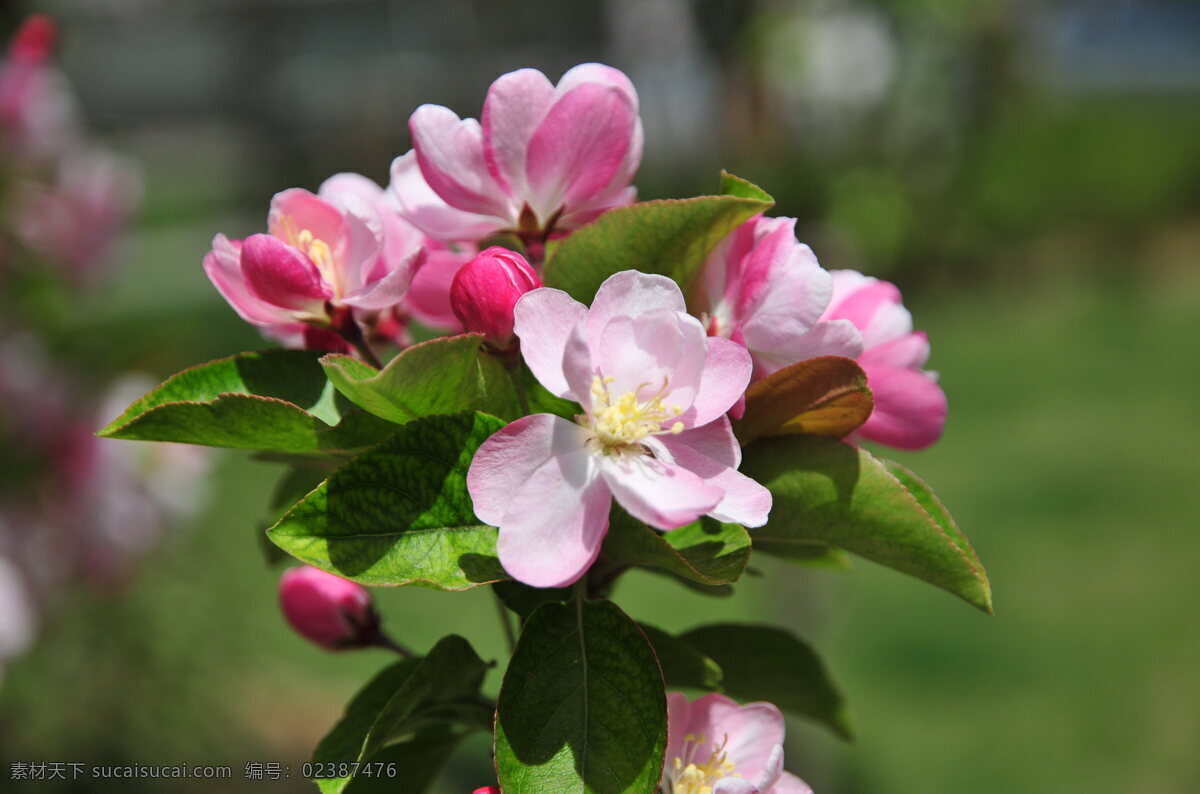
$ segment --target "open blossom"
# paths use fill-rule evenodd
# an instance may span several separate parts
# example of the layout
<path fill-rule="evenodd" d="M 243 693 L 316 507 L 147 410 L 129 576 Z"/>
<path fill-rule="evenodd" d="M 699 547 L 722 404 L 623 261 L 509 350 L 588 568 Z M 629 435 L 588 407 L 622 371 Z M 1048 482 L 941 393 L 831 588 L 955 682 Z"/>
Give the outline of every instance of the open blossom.
<path fill-rule="evenodd" d="M 833 277 L 821 267 L 810 248 L 798 242 L 794 234 L 795 219 L 757 216 L 742 224 L 716 246 L 706 260 L 698 284 L 697 304 L 703 313 L 702 318 L 710 335 L 731 339 L 747 348 L 753 360 L 755 381 L 796 362 L 822 355 L 858 356 L 862 349 L 861 336 L 851 321 L 821 319 L 833 293 Z"/>
<path fill-rule="evenodd" d="M 377 312 L 392 309 L 403 299 L 416 268 L 420 265 L 424 251 L 412 235 L 399 228 L 353 175 L 342 174 L 324 183 L 319 196 L 302 189 L 288 189 L 273 197 L 268 220 L 269 234 L 255 234 L 240 241 L 217 235 L 203 265 L 211 281 L 243 319 L 270 331 L 278 338 L 304 331 L 307 325 L 320 330 L 343 323 L 355 312 Z"/>
<path fill-rule="evenodd" d="M 573 422 L 545 413 L 519 419 L 490 437 L 476 453 L 466 480 L 478 518 L 499 528 L 498 553 L 504 568 L 516 579 L 537 587 L 563 586 L 577 580 L 598 556 L 613 498 L 633 516 L 659 529 L 675 529 L 705 515 L 750 526 L 764 525 L 772 502 L 769 491 L 737 471 L 742 455 L 725 413 L 745 391 L 752 370 L 749 355 L 736 342 L 707 336 L 698 320 L 686 314 L 681 290 L 668 278 L 628 270 L 610 277 L 600 287 L 590 309 L 558 290 L 543 288 L 528 293 L 515 305 L 515 327 L 524 359 L 539 382 L 554 394 L 580 403 L 584 412 Z"/>
<path fill-rule="evenodd" d="M 279 595 L 281 608 L 289 624 L 300 634 L 316 644 L 329 650 L 339 650 L 370 645 L 378 638 L 378 620 L 368 591 L 358 584 L 310 566 L 285 570 L 280 582 Z"/>
<path fill-rule="evenodd" d="M 933 373 L 922 370 L 931 352 L 926 333 L 913 331 L 911 313 L 903 306 L 900 292 L 895 285 L 848 270 L 833 271 L 834 295 L 822 318 L 828 321 L 849 321 L 862 331 L 864 351 L 857 357 L 874 397 L 874 411 L 857 432 L 856 436 L 903 449 L 921 449 L 935 442 L 941 436 L 947 412 L 947 400 Z"/>
<path fill-rule="evenodd" d="M 663 794 L 812 794 L 812 789 L 799 778 L 783 770 L 783 742 L 785 731 L 783 716 L 774 704 L 759 702 L 740 706 L 728 697 L 718 694 L 705 695 L 690 703 L 685 695 L 673 692 L 668 694 L 668 715 L 669 731 L 666 757 L 661 785 Z"/>
<path fill-rule="evenodd" d="M 636 196 L 630 184 L 642 157 L 643 139 L 636 91 L 622 71 L 591 62 L 570 69 L 555 87 L 539 70 L 523 69 L 503 75 L 490 86 L 480 121 L 459 118 L 453 111 L 438 105 L 421 105 L 409 120 L 414 149 L 393 162 L 391 187 L 409 221 L 431 236 L 443 240 L 477 240 L 504 230 L 543 237 L 552 229 L 564 230 L 583 225 L 611 207 L 630 203 Z"/>

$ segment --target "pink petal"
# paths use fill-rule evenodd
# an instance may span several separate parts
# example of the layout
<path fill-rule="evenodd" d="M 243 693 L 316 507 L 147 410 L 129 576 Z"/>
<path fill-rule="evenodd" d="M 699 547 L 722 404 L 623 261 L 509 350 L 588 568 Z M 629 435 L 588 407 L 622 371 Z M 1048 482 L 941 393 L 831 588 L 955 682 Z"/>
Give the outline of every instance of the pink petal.
<path fill-rule="evenodd" d="M 664 435 L 659 438 L 669 439 L 671 448 L 680 445 L 685 445 L 723 466 L 736 469 L 740 464 L 742 457 L 741 447 L 726 416 L 719 418 L 705 425 L 688 429 L 677 435 Z"/>
<path fill-rule="evenodd" d="M 944 393 L 934 378 L 922 371 L 883 366 L 875 366 L 867 370 L 868 384 L 874 396 L 875 405 L 872 414 L 857 432 L 861 437 L 902 449 L 922 449 L 937 441 L 943 430 L 947 412 L 947 401 Z"/>
<path fill-rule="evenodd" d="M 373 283 L 369 283 L 356 294 L 348 296 L 342 302 L 356 308 L 368 311 L 379 311 L 397 306 L 404 298 L 410 286 L 414 273 L 421 265 L 425 257 L 425 249 L 419 248 L 411 253 L 406 261 L 401 262 L 381 279 Z"/>
<path fill-rule="evenodd" d="M 734 306 L 735 315 L 746 317 L 756 310 L 764 299 L 781 291 L 788 293 L 783 298 L 792 305 L 792 309 L 808 326 L 816 321 L 824 307 L 824 302 L 813 315 L 804 301 L 796 303 L 797 293 L 807 288 L 806 280 L 797 280 L 801 290 L 792 289 L 790 284 L 782 283 L 796 270 L 811 274 L 817 261 L 809 248 L 798 243 L 794 232 L 795 218 L 766 218 L 758 215 L 736 231 L 746 230 L 753 235 L 753 244 L 738 261 L 738 298 Z M 825 297 L 825 303 L 833 288 L 830 284 Z"/>
<path fill-rule="evenodd" d="M 912 331 L 911 317 L 901 304 L 901 296 L 897 287 L 889 282 L 867 279 L 844 295 L 835 296 L 837 300 L 824 315 L 823 320 L 846 319 L 854 323 L 863 333 L 867 348 Z M 834 274 L 839 291 L 848 278 Z"/>
<path fill-rule="evenodd" d="M 709 484 L 688 470 L 645 455 L 625 456 L 600 456 L 600 471 L 615 499 L 634 517 L 660 529 L 673 529 L 691 522 L 713 509 L 724 495 L 720 489 Z"/>
<path fill-rule="evenodd" d="M 718 744 L 728 735 L 725 751 L 739 773 L 748 780 L 756 780 L 767 768 L 774 748 L 784 741 L 785 727 L 782 714 L 776 706 L 763 701 L 740 706 L 727 698 L 710 696 L 700 698 L 692 704 L 693 724 L 698 720 L 710 726 L 705 734 Z"/>
<path fill-rule="evenodd" d="M 409 126 L 421 173 L 429 187 L 449 205 L 463 211 L 505 218 L 513 222 L 517 220 L 508 194 L 492 177 L 485 162 L 482 129 L 475 119 L 462 120 L 448 108 L 427 104 L 419 107 L 410 117 Z"/>
<path fill-rule="evenodd" d="M 684 737 L 691 732 L 689 719 L 690 705 L 687 696 L 679 692 L 667 692 L 668 740 L 665 756 L 664 777 L 669 770 L 674 759 L 682 757 L 685 743 Z"/>
<path fill-rule="evenodd" d="M 661 310 L 684 313 L 686 308 L 683 296 L 677 284 L 669 278 L 659 275 L 651 275 L 632 270 L 618 272 L 605 280 L 598 289 L 588 314 L 588 334 L 591 339 L 597 337 L 610 320 L 619 316 L 636 317 L 647 312 Z"/>
<path fill-rule="evenodd" d="M 865 368 L 881 365 L 909 369 L 920 369 L 927 363 L 930 351 L 927 335 L 923 332 L 913 332 L 875 346 L 863 352 L 859 358 L 860 365 Z"/>
<path fill-rule="evenodd" d="M 561 206 L 581 203 L 603 194 L 623 164 L 630 147 L 637 114 L 626 96 L 616 89 L 586 82 L 570 90 L 553 104 L 531 137 L 526 156 L 526 171 L 529 203 L 544 224 Z"/>
<path fill-rule="evenodd" d="M 587 434 L 580 426 L 548 414 L 536 414 L 516 420 L 488 438 L 475 453 L 467 477 L 467 488 L 472 498 L 475 513 L 484 523 L 499 527 L 511 504 L 512 497 L 551 456 L 565 455 L 583 448 L 587 440 Z"/>
<path fill-rule="evenodd" d="M 263 301 L 287 310 L 295 315 L 322 316 L 324 302 L 333 295 L 324 284 L 315 266 L 296 249 L 270 235 L 256 234 L 243 240 L 241 255 L 242 271 L 250 291 Z"/>
<path fill-rule="evenodd" d="M 796 776 L 784 770 L 771 790 L 764 794 L 813 794 L 812 789 L 802 780 Z"/>
<path fill-rule="evenodd" d="M 528 196 L 525 174 L 526 151 L 534 131 L 549 109 L 554 88 L 544 74 L 535 69 L 522 69 L 501 76 L 490 87 L 482 112 L 482 126 L 484 142 L 484 155 L 489 171 L 497 182 L 513 196 Z"/>
<path fill-rule="evenodd" d="M 712 790 L 712 794 L 763 794 L 754 784 L 744 779 L 732 777 L 726 777 L 717 781 Z"/>
<path fill-rule="evenodd" d="M 636 113 L 638 109 L 638 96 L 632 83 L 624 73 L 613 67 L 594 62 L 576 65 L 565 73 L 555 87 L 555 100 L 581 85 L 594 83 L 613 89 L 622 95 Z"/>
<path fill-rule="evenodd" d="M 753 365 L 750 355 L 745 348 L 733 341 L 717 337 L 708 337 L 704 367 L 697 394 L 693 403 L 694 413 L 684 419 L 692 426 L 703 426 L 723 415 L 743 396 L 750 381 Z"/>
<path fill-rule="evenodd" d="M 219 234 L 213 239 L 212 249 L 205 257 L 203 263 L 204 270 L 218 291 L 244 320 L 258 326 L 269 326 L 294 322 L 290 313 L 264 301 L 251 292 L 245 281 L 241 268 L 241 241 L 229 241 L 224 235 Z"/>
<path fill-rule="evenodd" d="M 411 151 L 395 159 L 392 164 L 389 192 L 398 205 L 402 216 L 414 226 L 435 239 L 450 241 L 479 240 L 508 226 L 508 219 L 485 214 L 465 212 L 450 206 L 427 184 L 421 172 L 415 151 Z"/>
<path fill-rule="evenodd" d="M 611 494 L 596 469 L 596 457 L 590 449 L 580 449 L 569 453 L 550 457 L 518 490 L 508 495 L 509 508 L 501 524 L 497 547 L 500 560 L 506 571 L 517 580 L 535 587 L 559 587 L 568 585 L 579 579 L 597 557 L 608 526 Z M 571 424 L 557 418 L 558 423 Z"/>
<path fill-rule="evenodd" d="M 782 745 L 777 744 L 772 747 L 762 770 L 755 780 L 755 786 L 758 791 L 769 792 L 781 776 L 783 769 L 784 750 Z"/>
<path fill-rule="evenodd" d="M 719 441 L 716 434 L 732 436 L 728 419 L 722 416 L 701 434 L 691 435 L 698 431 L 687 431 L 677 436 L 663 434 L 653 439 L 666 450 L 671 463 L 694 474 L 709 485 L 720 489 L 723 497 L 707 514 L 720 521 L 738 523 L 748 527 L 757 527 L 766 524 L 772 504 L 772 496 L 765 487 L 725 463 L 729 460 L 728 441 Z M 721 456 L 712 458 L 706 452 Z"/>
<path fill-rule="evenodd" d="M 268 219 L 268 227 L 271 234 L 289 244 L 294 244 L 293 240 L 288 239 L 284 223 L 285 219 L 290 218 L 295 225 L 295 231 L 308 230 L 315 238 L 323 241 L 332 248 L 336 246 L 345 233 L 342 213 L 332 205 L 306 190 L 298 188 L 292 188 L 276 194 L 272 199 Z"/>
<path fill-rule="evenodd" d="M 587 308 L 562 291 L 549 288 L 541 288 L 525 294 L 514 307 L 514 330 L 521 342 L 521 353 L 526 363 L 539 382 L 554 395 L 573 399 L 570 387 L 563 373 L 564 352 L 571 333 L 587 316 Z"/>
<path fill-rule="evenodd" d="M 690 339 L 675 312 L 655 311 L 633 317 L 622 316 L 611 319 L 598 336 L 587 334 L 587 341 L 591 351 L 590 362 L 601 375 L 612 380 L 607 386 L 614 400 L 628 392 L 635 392 L 641 400 L 646 400 L 668 383 L 667 403 L 678 403 L 681 411 L 686 411 L 691 405 L 703 361 L 705 337 L 697 322 Z M 689 358 L 698 360 L 690 367 L 691 377 L 681 370 L 680 364 Z"/>
<path fill-rule="evenodd" d="M 459 253 L 444 250 L 429 252 L 424 263 L 415 272 L 406 296 L 406 306 L 411 315 L 420 322 L 435 329 L 457 331 L 462 327 L 452 309 L 450 301 L 450 290 L 454 277 L 462 266 L 473 257 L 469 252 Z"/>
<path fill-rule="evenodd" d="M 754 381 L 794 363 L 816 357 L 833 355 L 857 359 L 863 352 L 862 334 L 849 320 L 820 321 L 807 332 L 784 340 L 775 348 L 754 347 L 751 351 L 755 363 Z"/>

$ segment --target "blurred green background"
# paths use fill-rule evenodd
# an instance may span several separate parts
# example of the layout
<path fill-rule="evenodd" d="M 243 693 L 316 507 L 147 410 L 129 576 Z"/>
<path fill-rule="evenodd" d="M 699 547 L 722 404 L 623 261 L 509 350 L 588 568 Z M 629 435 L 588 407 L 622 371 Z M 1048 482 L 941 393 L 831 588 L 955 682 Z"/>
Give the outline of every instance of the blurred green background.
<path fill-rule="evenodd" d="M 708 599 L 651 574 L 631 574 L 615 598 L 634 617 L 674 630 L 726 619 L 786 623 L 819 647 L 849 698 L 859 735 L 850 745 L 798 721 L 790 724 L 787 765 L 822 794 L 1036 794 L 1200 791 L 1200 544 L 1197 528 L 1200 428 L 1200 10 L 1194 3 L 1140 2 L 615 0 L 607 3 L 485 2 L 62 0 L 6 8 L 10 21 L 29 9 L 56 13 L 64 31 L 62 60 L 96 129 L 144 164 L 148 204 L 113 275 L 73 310 L 63 353 L 91 367 L 166 375 L 192 363 L 265 345 L 209 287 L 199 264 L 215 232 L 239 237 L 262 229 L 271 193 L 353 169 L 385 182 L 390 159 L 408 149 L 405 119 L 423 101 L 476 116 L 490 80 L 513 67 L 537 66 L 554 78 L 575 62 L 600 59 L 628 71 L 641 93 L 648 146 L 639 182 L 644 198 L 710 191 L 722 166 L 767 188 L 827 268 L 851 267 L 898 282 L 932 349 L 951 406 L 945 439 L 926 452 L 896 456 L 933 486 L 975 545 L 991 576 L 998 614 L 990 619 L 933 587 L 860 561 L 847 573 L 754 562 L 764 575 L 745 579 L 731 599 Z M 42 791 L 309 791 L 296 772 L 356 688 L 390 660 L 382 650 L 334 656 L 308 645 L 285 626 L 274 603 L 279 570 L 264 564 L 259 535 L 278 468 L 232 452 L 220 457 L 211 503 L 189 532 L 173 537 L 121 592 L 72 591 L 45 622 L 37 647 L 9 667 L 0 690 L 0 761 L 231 764 L 234 782 L 28 784 Z M 469 636 L 486 659 L 505 656 L 490 593 L 441 594 L 412 588 L 377 592 L 388 630 L 419 650 L 449 630 Z M 463 746 L 435 791 L 456 794 L 492 782 L 486 737 Z M 291 781 L 239 783 L 246 761 L 291 763 Z"/>

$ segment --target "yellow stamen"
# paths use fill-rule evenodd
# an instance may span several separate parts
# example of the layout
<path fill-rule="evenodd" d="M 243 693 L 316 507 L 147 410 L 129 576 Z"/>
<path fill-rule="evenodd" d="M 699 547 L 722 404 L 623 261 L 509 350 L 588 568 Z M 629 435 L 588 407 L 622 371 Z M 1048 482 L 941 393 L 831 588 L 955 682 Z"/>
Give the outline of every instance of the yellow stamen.
<path fill-rule="evenodd" d="M 596 374 L 591 383 L 592 408 L 589 415 L 578 417 L 579 422 L 592 430 L 595 438 L 606 453 L 611 454 L 629 450 L 651 435 L 667 433 L 678 434 L 684 430 L 684 424 L 678 420 L 664 428 L 667 422 L 683 413 L 679 405 L 666 405 L 663 400 L 670 386 L 665 376 L 662 386 L 647 399 L 638 399 L 641 393 L 652 386 L 648 383 L 641 384 L 635 391 L 628 391 L 614 399 L 608 387 L 615 379 L 611 376 L 602 377 Z"/>
<path fill-rule="evenodd" d="M 334 287 L 335 292 L 340 294 L 340 283 L 331 247 L 324 240 L 317 238 L 309 229 L 300 229 L 295 219 L 290 216 L 283 216 L 277 222 L 276 227 L 272 230 L 273 234 L 304 253 L 317 268 L 324 280 Z"/>
<path fill-rule="evenodd" d="M 695 753 L 706 740 L 705 736 L 685 735 L 683 755 L 675 757 L 671 763 L 666 780 L 667 784 L 666 788 L 667 794 L 711 794 L 716 783 L 724 777 L 742 777 L 736 771 L 735 764 L 728 759 L 725 749 L 728 742 L 727 734 L 721 744 L 714 749 L 703 763 L 697 763 L 694 759 Z"/>

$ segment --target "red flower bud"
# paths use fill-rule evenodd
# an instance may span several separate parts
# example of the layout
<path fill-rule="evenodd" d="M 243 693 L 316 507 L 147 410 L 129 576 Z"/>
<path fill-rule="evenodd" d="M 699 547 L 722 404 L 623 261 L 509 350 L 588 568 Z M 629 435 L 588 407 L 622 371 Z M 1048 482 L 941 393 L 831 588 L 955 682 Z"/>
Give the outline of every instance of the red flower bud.
<path fill-rule="evenodd" d="M 40 63 L 48 59 L 54 48 L 57 37 L 57 31 L 53 19 L 47 15 L 35 14 L 26 18 L 13 37 L 10 47 L 11 57 L 22 61 Z"/>
<path fill-rule="evenodd" d="M 366 589 L 345 579 L 309 566 L 286 570 L 280 581 L 279 594 L 281 607 L 287 621 L 298 633 L 318 645 L 329 650 L 340 650 L 379 644 L 379 619 L 372 605 L 372 599 Z"/>
<path fill-rule="evenodd" d="M 500 794 L 500 789 L 496 786 L 487 786 L 476 789 L 472 794 Z"/>
<path fill-rule="evenodd" d="M 543 286 L 537 274 L 520 254 L 497 245 L 483 251 L 459 270 L 452 283 L 450 294 L 451 306 L 454 313 L 467 331 L 483 333 L 489 342 L 501 349 L 508 348 L 513 340 L 513 308 L 519 298 L 527 292 Z"/>

